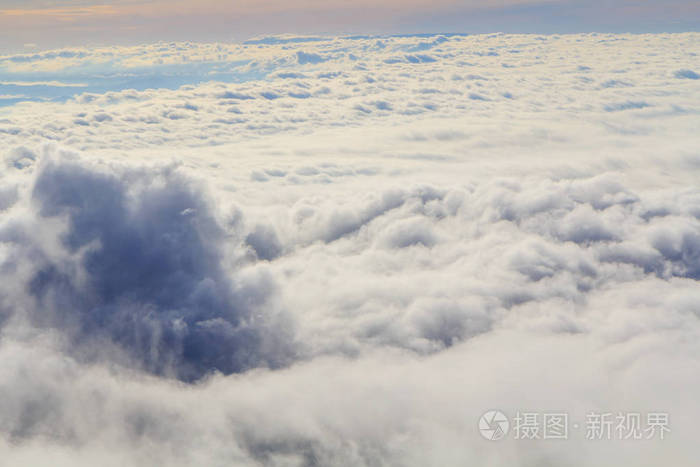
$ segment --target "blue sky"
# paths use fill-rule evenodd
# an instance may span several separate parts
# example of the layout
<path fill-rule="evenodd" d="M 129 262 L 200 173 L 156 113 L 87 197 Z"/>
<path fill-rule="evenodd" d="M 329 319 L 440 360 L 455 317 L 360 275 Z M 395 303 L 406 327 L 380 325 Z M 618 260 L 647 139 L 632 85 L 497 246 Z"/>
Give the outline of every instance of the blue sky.
<path fill-rule="evenodd" d="M 476 32 L 615 32 L 669 32 L 699 30 L 700 25 L 700 3 L 692 0 L 639 1 L 627 0 L 405 0 L 370 1 L 366 0 L 304 0 L 290 1 L 268 0 L 245 0 L 234 2 L 215 0 L 128 0 L 124 1 L 94 0 L 1 0 L 0 5 L 0 52 L 19 51 L 25 48 L 49 48 L 80 45 L 129 44 L 162 40 L 241 40 L 262 34 L 288 33 L 335 34 L 351 33 Z"/>

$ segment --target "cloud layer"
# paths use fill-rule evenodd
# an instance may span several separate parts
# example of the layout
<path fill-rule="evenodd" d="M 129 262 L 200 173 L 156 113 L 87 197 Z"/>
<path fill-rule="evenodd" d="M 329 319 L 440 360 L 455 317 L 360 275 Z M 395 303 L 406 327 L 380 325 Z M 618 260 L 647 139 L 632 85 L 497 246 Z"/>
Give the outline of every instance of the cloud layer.
<path fill-rule="evenodd" d="M 177 88 L 82 93 L 64 103 L 19 103 L 2 111 L 0 130 L 5 147 L 0 191 L 0 458 L 9 465 L 397 465 L 693 465 L 700 363 L 700 206 L 698 138 L 697 34 L 676 35 L 448 36 L 320 39 L 291 37 L 262 38 L 237 50 L 249 55 L 238 71 L 251 77 L 244 82 L 216 81 Z M 587 442 L 583 427 L 565 442 L 485 441 L 477 431 L 478 416 L 495 407 L 512 416 L 517 411 L 567 412 L 582 427 L 588 411 L 668 412 L 672 431 L 666 440 Z M 151 63 L 173 46 L 135 48 L 125 59 Z M 40 71 L 62 61 L 61 52 L 28 59 Z M 184 62 L 217 45 L 181 45 Z M 104 51 L 85 49 L 76 66 L 86 66 Z"/>

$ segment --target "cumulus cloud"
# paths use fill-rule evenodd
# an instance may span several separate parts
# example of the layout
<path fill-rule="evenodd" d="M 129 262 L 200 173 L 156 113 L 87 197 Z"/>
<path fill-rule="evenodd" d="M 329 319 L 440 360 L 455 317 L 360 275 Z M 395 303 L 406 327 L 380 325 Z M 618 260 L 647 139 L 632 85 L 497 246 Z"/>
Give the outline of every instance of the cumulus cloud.
<path fill-rule="evenodd" d="M 0 189 L 0 458 L 14 465 L 341 465 L 694 465 L 700 332 L 700 204 L 697 120 L 700 104 L 693 80 L 676 70 L 697 69 L 691 50 L 699 35 L 500 35 L 315 39 L 294 37 L 264 38 L 239 47 L 250 55 L 244 82 L 209 82 L 173 89 L 125 90 L 85 93 L 65 103 L 21 104 L 9 108 L 0 121 L 5 146 Z M 478 416 L 497 407 L 512 417 L 517 411 L 566 412 L 581 428 L 566 441 L 484 440 L 477 431 Z M 585 415 L 589 412 L 669 412 L 671 433 L 666 439 L 596 442 L 585 439 Z"/>
<path fill-rule="evenodd" d="M 24 294 L 17 296 L 10 312 L 22 310 L 30 321 L 40 326 L 61 329 L 82 357 L 90 359 L 112 351 L 103 347 L 114 345 L 146 370 L 158 374 L 169 374 L 185 380 L 197 379 L 213 370 L 228 374 L 263 365 L 278 366 L 290 359 L 292 354 L 265 354 L 265 340 L 274 336 L 274 347 L 285 348 L 285 333 L 268 328 L 258 309 L 274 291 L 275 283 L 264 275 L 253 280 L 242 280 L 226 269 L 223 252 L 229 234 L 219 223 L 208 200 L 197 186 L 179 174 L 174 167 L 147 169 L 122 169 L 88 163 L 48 150 L 34 171 L 26 201 L 30 216 L 4 224 L 1 235 L 6 246 L 12 253 L 5 263 L 5 283 L 9 285 L 25 277 Z M 28 157 L 16 150 L 10 159 L 16 167 Z M 38 238 L 31 233 L 35 229 L 43 233 Z"/>

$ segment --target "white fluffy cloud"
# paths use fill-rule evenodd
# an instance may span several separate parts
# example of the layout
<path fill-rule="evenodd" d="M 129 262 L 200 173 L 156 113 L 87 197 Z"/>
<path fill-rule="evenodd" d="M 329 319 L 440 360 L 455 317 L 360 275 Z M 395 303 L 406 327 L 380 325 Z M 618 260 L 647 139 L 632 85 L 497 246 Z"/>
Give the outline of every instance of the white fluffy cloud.
<path fill-rule="evenodd" d="M 127 90 L 82 94 L 65 103 L 17 104 L 2 111 L 0 126 L 5 155 L 0 182 L 0 458 L 9 465 L 459 465 L 693 465 L 698 405 L 694 389 L 700 384 L 700 187 L 698 61 L 699 34 L 676 35 L 450 36 L 305 40 L 273 37 L 237 47 L 248 58 L 236 71 L 249 77 L 244 83 L 214 81 L 175 89 Z M 565 411 L 581 426 L 588 411 L 669 412 L 672 432 L 665 440 L 588 442 L 583 427 L 566 441 L 483 441 L 476 428 L 479 415 L 493 407 L 506 411 Z M 129 60 L 152 61 L 152 47 L 144 47 Z"/>

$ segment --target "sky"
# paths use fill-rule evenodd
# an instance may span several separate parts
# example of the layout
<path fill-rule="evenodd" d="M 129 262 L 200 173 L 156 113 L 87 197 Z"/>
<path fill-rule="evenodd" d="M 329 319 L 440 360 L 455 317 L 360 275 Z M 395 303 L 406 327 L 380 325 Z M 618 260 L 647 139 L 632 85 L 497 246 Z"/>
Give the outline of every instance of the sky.
<path fill-rule="evenodd" d="M 213 0 L 163 0 L 92 1 L 1 0 L 0 5 L 0 48 L 4 51 L 19 51 L 23 48 L 54 48 L 64 46 L 130 44 L 160 40 L 243 40 L 260 34 L 303 33 L 319 34 L 461 32 L 465 33 L 502 32 L 673 32 L 697 30 L 700 25 L 700 4 L 691 0 L 669 0 L 661 2 L 652 0 L 430 0 L 389 1 L 308 0 L 304 1 L 248 0 L 233 2 Z"/>

